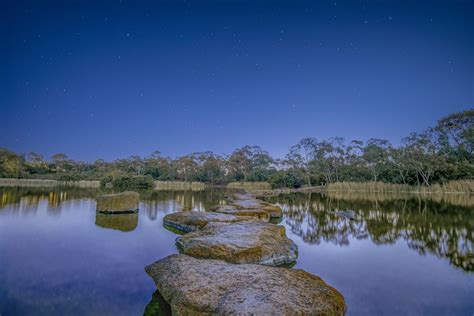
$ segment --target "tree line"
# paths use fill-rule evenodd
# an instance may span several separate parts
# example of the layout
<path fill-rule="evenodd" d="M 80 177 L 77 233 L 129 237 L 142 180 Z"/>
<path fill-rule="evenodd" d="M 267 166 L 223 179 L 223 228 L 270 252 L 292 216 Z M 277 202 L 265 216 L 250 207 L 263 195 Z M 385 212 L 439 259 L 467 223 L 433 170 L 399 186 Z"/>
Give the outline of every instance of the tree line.
<path fill-rule="evenodd" d="M 19 154 L 6 149 L 0 149 L 0 178 L 32 178 L 66 180 L 97 180 L 112 181 L 123 178 L 133 179 L 139 183 L 155 180 L 168 181 L 198 181 L 215 185 L 219 185 L 237 181 L 266 181 L 276 188 L 326 185 L 331 183 L 344 181 L 363 182 L 370 181 L 425 186 L 454 180 L 474 178 L 474 109 L 452 114 L 442 118 L 434 126 L 423 131 L 412 133 L 402 140 L 401 144 L 396 146 L 386 139 L 372 138 L 366 141 L 345 139 L 340 137 L 335 137 L 327 139 L 305 138 L 290 148 L 284 159 L 274 159 L 269 153 L 258 146 L 246 146 L 237 149 L 228 155 L 219 155 L 212 152 L 198 152 L 174 158 L 168 157 L 157 151 L 146 157 L 132 156 L 127 158 L 110 161 L 99 159 L 91 163 L 73 160 L 63 153 L 54 154 L 49 161 L 37 153 Z"/>

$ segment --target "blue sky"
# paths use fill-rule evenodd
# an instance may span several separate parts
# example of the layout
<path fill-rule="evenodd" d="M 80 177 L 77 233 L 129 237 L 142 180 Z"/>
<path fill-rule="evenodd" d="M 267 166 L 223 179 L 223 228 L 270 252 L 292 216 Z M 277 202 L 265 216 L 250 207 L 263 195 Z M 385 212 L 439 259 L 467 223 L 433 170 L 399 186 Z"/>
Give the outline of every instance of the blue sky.
<path fill-rule="evenodd" d="M 18 152 L 36 151 L 48 156 L 57 152 L 66 152 L 71 158 L 91 161 L 97 158 L 112 159 L 134 155 L 147 156 L 156 149 L 171 156 L 206 150 L 224 154 L 244 145 L 258 145 L 276 156 L 284 156 L 289 147 L 304 137 L 326 138 L 339 135 L 347 139 L 387 138 L 396 144 L 411 131 L 421 131 L 446 114 L 474 107 L 474 1 L 117 1 L 8 1 L 0 13 L 1 40 L 0 101 L 1 110 L 0 145 Z"/>

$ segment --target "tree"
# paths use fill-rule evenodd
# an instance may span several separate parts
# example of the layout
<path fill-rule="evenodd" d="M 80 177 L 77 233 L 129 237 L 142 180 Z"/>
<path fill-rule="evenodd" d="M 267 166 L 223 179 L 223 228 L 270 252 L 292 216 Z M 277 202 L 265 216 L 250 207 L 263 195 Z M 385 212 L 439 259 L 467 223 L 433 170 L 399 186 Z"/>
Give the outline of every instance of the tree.
<path fill-rule="evenodd" d="M 180 176 L 180 179 L 186 181 L 192 181 L 196 173 L 197 168 L 197 164 L 192 154 L 180 157 L 175 161 L 175 164 L 178 176 Z"/>
<path fill-rule="evenodd" d="M 429 186 L 431 178 L 438 167 L 439 168 L 444 162 L 443 157 L 437 154 L 437 148 L 436 144 L 433 140 L 433 134 L 431 130 L 420 133 L 413 133 L 403 140 L 406 146 L 407 163 L 416 173 L 417 184 L 419 185 L 419 178 L 420 176 L 424 185 Z"/>
<path fill-rule="evenodd" d="M 391 148 L 390 151 L 390 157 L 392 161 L 394 166 L 398 172 L 400 179 L 403 184 L 407 184 L 407 180 L 410 170 L 410 164 L 408 152 L 406 148 L 405 147 L 402 147 L 398 148 Z"/>
<path fill-rule="evenodd" d="M 53 164 L 54 168 L 55 166 L 56 171 L 60 171 L 62 172 L 66 171 L 65 168 L 68 158 L 66 154 L 62 153 L 57 153 L 51 156 L 51 157 Z"/>
<path fill-rule="evenodd" d="M 374 182 L 377 182 L 379 176 L 388 160 L 389 152 L 391 145 L 389 141 L 384 139 L 372 138 L 368 140 L 366 145 L 363 149 L 362 157 L 365 162 L 367 167 L 370 171 L 372 175 Z"/>
<path fill-rule="evenodd" d="M 294 168 L 302 170 L 304 172 L 308 186 L 311 186 L 311 176 L 310 167 L 311 163 L 314 159 L 315 155 L 315 149 L 318 143 L 315 138 L 304 138 L 298 143 L 294 146 L 290 148 L 289 152 L 286 157 L 287 161 Z"/>
<path fill-rule="evenodd" d="M 24 160 L 23 156 L 16 154 L 15 153 L 3 148 L 0 148 L 0 177 L 12 177 L 17 178 L 21 177 L 21 175 L 23 168 Z"/>

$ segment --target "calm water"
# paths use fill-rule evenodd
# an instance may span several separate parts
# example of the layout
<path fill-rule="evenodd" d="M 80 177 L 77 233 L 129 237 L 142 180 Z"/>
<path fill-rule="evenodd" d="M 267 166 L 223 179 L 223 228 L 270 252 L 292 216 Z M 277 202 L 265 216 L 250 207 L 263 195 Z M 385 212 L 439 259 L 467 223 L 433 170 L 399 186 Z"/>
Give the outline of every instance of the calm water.
<path fill-rule="evenodd" d="M 205 210 L 223 198 L 223 191 L 189 192 L 143 192 L 138 215 L 111 217 L 96 215 L 94 198 L 98 192 L 85 190 L 63 191 L 2 189 L 0 193 L 0 315 L 62 315 L 66 314 L 141 315 L 150 302 L 155 291 L 153 281 L 144 273 L 144 266 L 177 251 L 174 245 L 175 235 L 162 227 L 162 216 L 183 209 Z M 287 226 L 287 235 L 299 245 L 299 258 L 297 266 L 320 276 L 343 293 L 349 307 L 348 315 L 417 315 L 421 314 L 474 315 L 474 211 L 470 199 L 449 203 L 385 196 L 350 196 L 327 197 L 315 194 L 296 194 L 272 198 L 273 202 L 280 203 L 285 213 L 281 224 Z"/>

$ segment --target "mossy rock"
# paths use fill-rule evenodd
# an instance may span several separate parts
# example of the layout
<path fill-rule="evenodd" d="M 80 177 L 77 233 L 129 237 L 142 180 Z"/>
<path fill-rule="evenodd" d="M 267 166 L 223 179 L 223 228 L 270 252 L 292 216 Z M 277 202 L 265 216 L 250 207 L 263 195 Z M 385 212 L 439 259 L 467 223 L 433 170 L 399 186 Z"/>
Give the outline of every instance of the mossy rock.
<path fill-rule="evenodd" d="M 233 263 L 250 263 L 274 266 L 287 266 L 293 264 L 297 258 L 297 247 L 292 240 L 286 237 L 285 227 L 261 221 L 249 221 L 247 222 L 223 223 L 209 223 L 200 230 L 186 234 L 177 239 L 176 243 L 181 253 L 198 258 L 213 259 L 218 259 Z"/>
<path fill-rule="evenodd" d="M 96 208 L 98 212 L 110 214 L 117 213 L 130 213 L 137 212 L 139 207 L 139 200 L 140 198 L 139 193 L 131 191 L 126 191 L 121 193 L 104 195 L 97 197 L 97 206 Z"/>
<path fill-rule="evenodd" d="M 326 283 L 319 277 L 299 269 L 289 269 L 253 264 L 232 264 L 221 260 L 199 259 L 184 255 L 171 255 L 146 267 L 146 271 L 154 280 L 160 293 L 169 304 L 174 315 L 338 315 L 344 315 L 347 309 L 344 298 L 337 290 Z"/>

